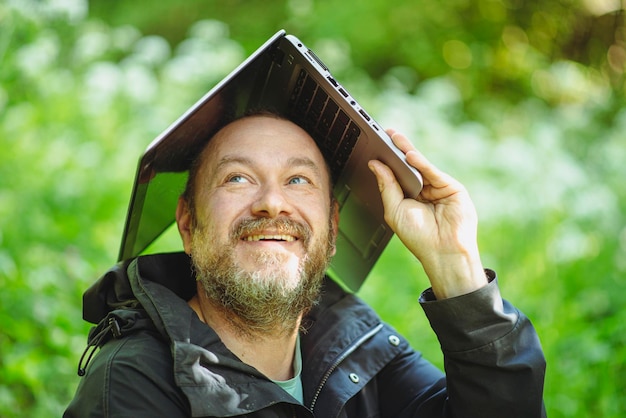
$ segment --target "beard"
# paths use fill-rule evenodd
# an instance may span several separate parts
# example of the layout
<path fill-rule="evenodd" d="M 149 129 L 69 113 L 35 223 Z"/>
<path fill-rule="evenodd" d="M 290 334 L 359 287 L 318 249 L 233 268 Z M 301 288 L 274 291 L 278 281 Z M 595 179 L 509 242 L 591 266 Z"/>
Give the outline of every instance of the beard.
<path fill-rule="evenodd" d="M 225 244 L 217 243 L 204 227 L 197 228 L 193 233 L 191 247 L 191 256 L 197 279 L 200 283 L 213 308 L 217 309 L 239 335 L 250 338 L 256 336 L 285 335 L 295 330 L 302 315 L 317 303 L 323 279 L 334 249 L 334 237 L 329 216 L 329 224 L 325 235 L 314 239 L 309 226 L 287 218 L 247 218 L 240 221 L 233 227 Z M 305 250 L 305 254 L 295 266 L 289 260 L 290 254 L 261 250 L 256 252 L 253 257 L 254 265 L 258 267 L 253 270 L 246 269 L 237 262 L 235 249 L 243 235 L 265 229 L 276 230 L 283 234 L 289 234 L 299 237 Z"/>

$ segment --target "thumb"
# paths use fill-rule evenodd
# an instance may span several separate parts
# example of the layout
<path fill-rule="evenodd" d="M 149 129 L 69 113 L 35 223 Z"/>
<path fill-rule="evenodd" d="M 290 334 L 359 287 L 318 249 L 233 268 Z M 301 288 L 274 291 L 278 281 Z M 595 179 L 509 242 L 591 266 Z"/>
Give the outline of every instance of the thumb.
<path fill-rule="evenodd" d="M 378 187 L 381 195 L 386 217 L 392 214 L 393 210 L 398 207 L 404 198 L 404 194 L 391 169 L 383 163 L 377 160 L 372 160 L 368 162 L 368 166 L 375 176 L 377 180 Z"/>

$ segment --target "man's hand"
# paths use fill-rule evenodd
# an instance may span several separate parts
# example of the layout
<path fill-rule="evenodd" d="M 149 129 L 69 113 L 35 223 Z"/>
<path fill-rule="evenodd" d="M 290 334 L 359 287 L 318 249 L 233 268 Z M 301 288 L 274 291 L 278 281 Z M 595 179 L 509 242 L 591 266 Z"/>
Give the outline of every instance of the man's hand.
<path fill-rule="evenodd" d="M 386 221 L 404 244 L 420 261 L 431 283 L 435 296 L 439 299 L 448 298 L 471 292 L 485 285 L 487 281 L 480 259 L 477 243 L 477 214 L 468 193 L 463 185 L 431 164 L 412 144 L 405 136 L 392 130 L 387 131 L 394 143 L 406 156 L 407 162 L 414 167 L 422 174 L 424 182 L 423 190 L 416 199 L 406 198 L 392 171 L 382 162 L 375 160 L 369 162 L 369 167 L 376 176 L 384 207 Z"/>

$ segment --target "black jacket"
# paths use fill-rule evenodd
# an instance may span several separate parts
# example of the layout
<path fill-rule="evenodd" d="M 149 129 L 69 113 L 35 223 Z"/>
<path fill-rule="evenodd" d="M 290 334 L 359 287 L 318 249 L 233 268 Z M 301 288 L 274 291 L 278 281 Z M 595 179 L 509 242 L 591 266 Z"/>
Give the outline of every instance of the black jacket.
<path fill-rule="evenodd" d="M 196 293 L 196 285 L 186 254 L 177 253 L 141 257 L 114 267 L 84 294 L 84 318 L 99 325 L 90 332 L 90 349 L 101 348 L 91 361 L 89 352 L 81 361 L 81 367 L 90 362 L 75 396 L 63 417 L 218 417 L 235 416 L 258 417 L 478 417 L 545 417 L 542 399 L 545 363 L 538 339 L 529 321 L 518 311 L 500 298 L 496 280 L 472 294 L 437 302 L 427 290 L 420 301 L 441 343 L 447 377 L 410 347 L 406 340 L 377 316 L 372 309 L 354 295 L 345 292 L 330 279 L 325 282 L 321 301 L 302 322 L 308 331 L 301 336 L 303 367 L 304 406 L 253 368 L 239 361 L 222 343 L 214 331 L 201 322 L 186 302 Z"/>

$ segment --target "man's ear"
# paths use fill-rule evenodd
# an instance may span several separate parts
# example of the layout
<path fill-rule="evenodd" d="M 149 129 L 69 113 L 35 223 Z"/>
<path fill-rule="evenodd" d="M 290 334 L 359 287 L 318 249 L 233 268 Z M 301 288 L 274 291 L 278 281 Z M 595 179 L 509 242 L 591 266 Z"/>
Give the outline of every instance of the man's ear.
<path fill-rule="evenodd" d="M 334 198 L 332 202 L 331 213 L 331 228 L 333 247 L 331 256 L 334 256 L 336 252 L 336 245 L 335 245 L 338 234 L 339 228 L 339 204 Z"/>
<path fill-rule="evenodd" d="M 192 215 L 187 202 L 184 198 L 180 197 L 178 200 L 176 211 L 176 221 L 179 233 L 181 237 L 183 244 L 184 250 L 187 254 L 191 254 L 191 244 L 192 240 L 191 238 L 192 234 L 191 230 L 192 224 Z"/>

